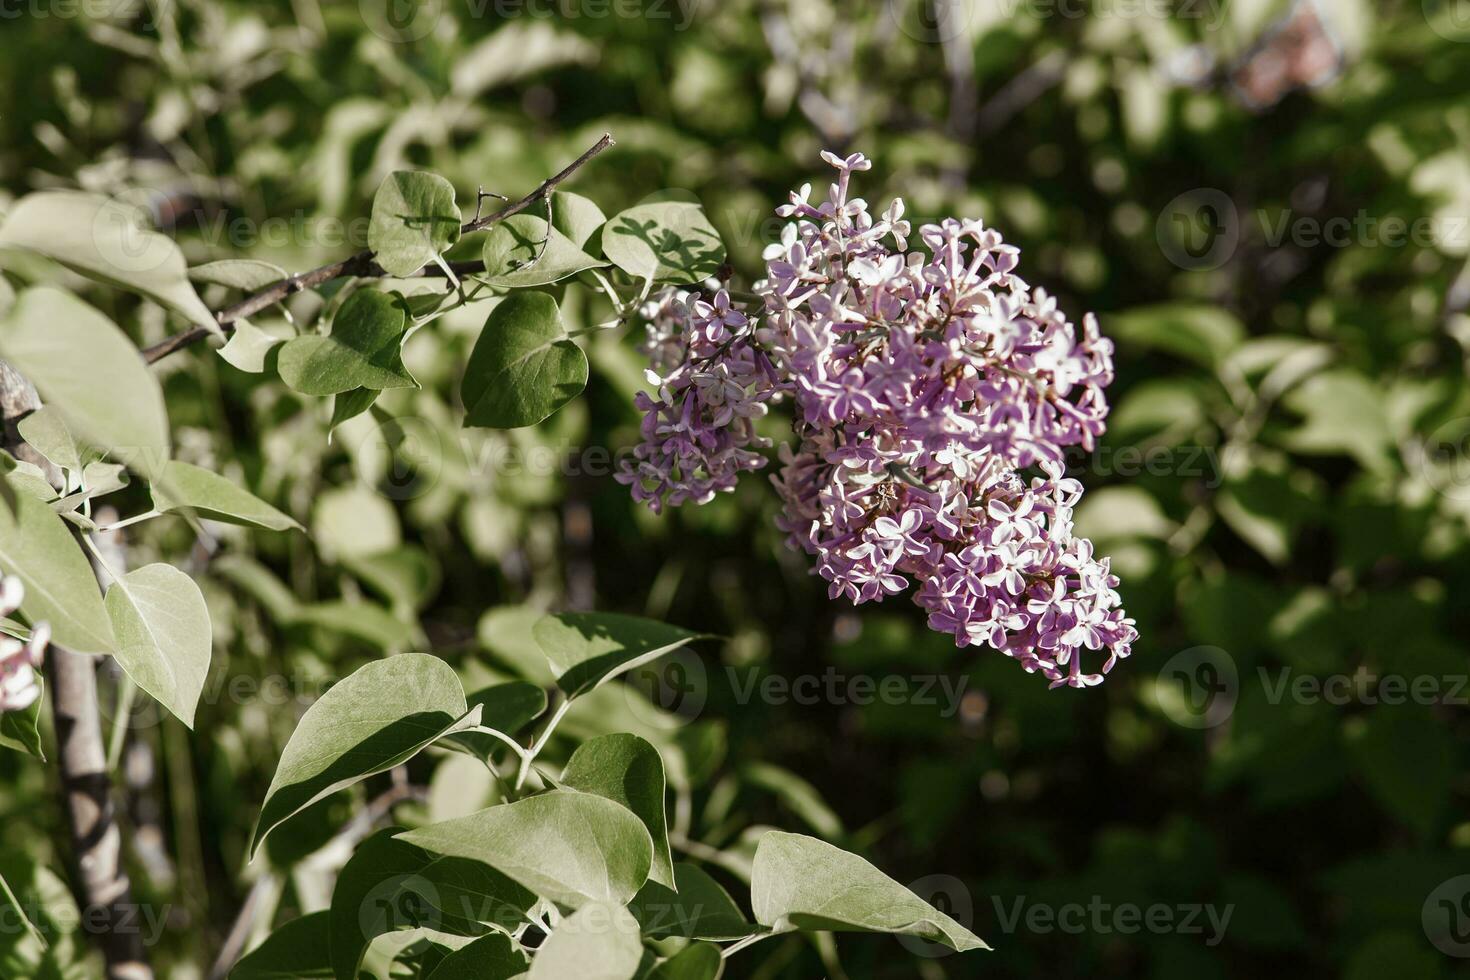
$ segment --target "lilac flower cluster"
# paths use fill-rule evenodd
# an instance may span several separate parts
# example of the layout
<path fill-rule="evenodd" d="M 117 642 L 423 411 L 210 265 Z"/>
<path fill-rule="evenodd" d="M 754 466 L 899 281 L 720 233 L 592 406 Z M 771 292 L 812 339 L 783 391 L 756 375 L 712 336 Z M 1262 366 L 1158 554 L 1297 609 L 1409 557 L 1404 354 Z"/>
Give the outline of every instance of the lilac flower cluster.
<path fill-rule="evenodd" d="M 41 664 L 45 648 L 49 639 L 49 627 L 42 622 L 33 629 L 29 640 L 24 641 L 8 636 L 0 636 L 0 713 L 23 710 L 31 706 L 40 694 L 37 670 Z M 21 580 L 13 577 L 4 577 L 0 582 L 0 617 L 7 617 L 21 606 L 24 592 Z"/>
<path fill-rule="evenodd" d="M 768 276 L 754 285 L 759 311 L 741 311 L 722 290 L 710 302 L 689 294 L 665 293 L 650 311 L 649 346 L 658 398 L 639 397 L 645 418 L 637 465 L 620 477 L 653 506 L 703 500 L 732 487 L 739 472 L 763 465 L 753 423 L 781 398 L 794 402 L 796 444 L 779 447 L 780 472 L 772 479 L 785 505 L 779 524 L 813 559 L 833 598 L 872 602 L 910 589 L 934 629 L 954 635 L 959 646 L 986 643 L 1058 685 L 1096 686 L 1138 635 L 1124 614 L 1107 559 L 1095 558 L 1090 541 L 1074 536 L 1072 517 L 1083 487 L 1062 473 L 1066 447 L 1092 448 L 1108 413 L 1103 390 L 1113 381 L 1112 348 L 1089 314 L 1080 331 L 1060 312 L 1054 299 L 1015 275 L 1019 252 L 979 221 L 950 219 L 918 230 L 925 250 L 908 251 L 913 230 L 898 199 L 879 216 L 848 192 L 851 176 L 872 166 L 860 153 L 844 159 L 824 153 L 839 175 L 825 200 L 814 203 L 807 184 L 776 212 L 791 221 L 765 255 Z M 1083 650 L 1104 655 L 1098 670 L 1083 668 Z"/>

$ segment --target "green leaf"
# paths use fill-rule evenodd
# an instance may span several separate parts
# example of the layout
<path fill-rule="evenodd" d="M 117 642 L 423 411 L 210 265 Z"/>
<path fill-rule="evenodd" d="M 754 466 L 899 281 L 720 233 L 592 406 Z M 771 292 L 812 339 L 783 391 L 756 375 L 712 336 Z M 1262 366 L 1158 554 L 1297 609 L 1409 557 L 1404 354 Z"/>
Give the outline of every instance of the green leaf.
<path fill-rule="evenodd" d="M 741 770 L 742 779 L 751 786 L 759 787 L 773 793 L 816 832 L 824 837 L 840 837 L 845 832 L 840 818 L 823 799 L 819 791 L 806 780 L 787 769 L 768 763 L 750 763 Z"/>
<path fill-rule="evenodd" d="M 725 250 L 718 233 L 695 200 L 669 199 L 639 205 L 615 215 L 603 228 L 602 245 L 608 259 L 629 274 L 637 278 L 676 284 L 693 284 L 714 276 L 725 260 Z"/>
<path fill-rule="evenodd" d="M 470 355 L 461 389 L 468 427 L 516 428 L 540 423 L 582 392 L 588 380 L 588 362 L 582 350 L 565 335 L 555 300 L 542 292 L 515 292 L 500 302 L 491 313 Z"/>
<path fill-rule="evenodd" d="M 652 744 L 634 734 L 618 733 L 590 739 L 575 749 L 560 779 L 564 786 L 610 799 L 625 806 L 644 824 L 653 842 L 653 860 L 649 875 L 650 880 L 671 888 L 675 887 L 665 813 L 665 776 L 662 758 Z"/>
<path fill-rule="evenodd" d="M 153 478 L 150 488 L 155 508 L 165 512 L 192 510 L 207 518 L 233 524 L 262 527 L 273 530 L 302 529 L 299 523 L 235 483 L 213 472 L 189 463 L 174 460 L 169 462 Z"/>
<path fill-rule="evenodd" d="M 1457 746 L 1450 732 L 1425 707 L 1411 704 L 1387 705 L 1376 706 L 1350 733 L 1349 747 L 1359 775 L 1378 804 L 1412 830 L 1425 842 L 1432 840 L 1451 804 L 1457 768 Z"/>
<path fill-rule="evenodd" d="M 0 746 L 24 752 L 43 762 L 46 760 L 39 732 L 39 718 L 45 695 L 45 679 L 37 671 L 38 698 L 27 708 L 19 711 L 0 712 Z"/>
<path fill-rule="evenodd" d="M 493 285 L 509 287 L 529 287 L 553 283 L 606 263 L 586 254 L 569 238 L 553 226 L 549 233 L 545 219 L 533 215 L 519 214 L 498 222 L 490 228 L 483 244 L 483 258 L 488 279 Z"/>
<path fill-rule="evenodd" d="M 1217 306 L 1188 304 L 1170 304 L 1133 309 L 1107 318 L 1105 332 L 1121 344 L 1141 348 L 1155 348 L 1207 367 L 1217 367 L 1245 341 L 1247 335 L 1244 327 L 1235 316 Z"/>
<path fill-rule="evenodd" d="M 106 452 L 133 468 L 147 473 L 169 457 L 169 427 L 161 387 L 124 333 L 106 317 L 68 292 L 45 286 L 27 289 L 0 326 L 0 354 L 37 387 L 42 399 L 59 413 L 71 433 L 81 442 Z"/>
<path fill-rule="evenodd" d="M 596 203 L 584 196 L 571 192 L 557 190 L 553 194 L 553 227 L 564 235 L 579 249 L 584 249 L 606 222 L 606 216 Z"/>
<path fill-rule="evenodd" d="M 440 255 L 460 238 L 462 216 L 455 202 L 455 190 L 447 180 L 437 174 L 419 171 L 398 171 L 387 175 L 375 195 L 368 235 L 369 245 L 378 264 L 392 276 L 409 277 Z"/>
<path fill-rule="evenodd" d="M 250 849 L 253 856 L 266 836 L 284 820 L 330 794 L 404 762 L 449 732 L 478 724 L 480 712 L 468 710 L 460 683 L 452 668 L 439 658 L 425 654 L 402 654 L 367 664 L 331 688 L 305 712 L 283 753 L 262 808 Z"/>
<path fill-rule="evenodd" d="M 476 860 L 435 855 L 395 837 L 403 828 L 387 828 L 364 840 L 340 872 L 332 895 L 329 940 L 334 971 L 338 980 L 355 980 L 362 955 L 375 937 L 400 929 L 423 928 L 459 935 L 475 936 L 484 933 L 488 922 L 510 931 L 524 921 L 526 912 L 536 901 L 536 896 L 494 869 Z"/>
<path fill-rule="evenodd" d="M 397 548 L 401 543 L 401 530 L 397 514 L 388 499 L 359 483 L 324 491 L 317 499 L 312 516 L 312 534 L 324 556 L 332 561 L 370 556 Z"/>
<path fill-rule="evenodd" d="M 570 790 L 556 790 L 399 835 L 401 839 L 436 853 L 473 859 L 489 864 L 548 900 L 575 908 L 596 900 L 625 904 L 647 880 L 652 858 L 652 843 L 642 823 L 625 807 L 598 796 Z"/>
<path fill-rule="evenodd" d="M 693 864 L 679 863 L 672 866 L 678 893 L 656 882 L 648 882 L 629 904 L 629 909 L 639 921 L 645 934 L 656 937 L 674 936 L 689 939 L 728 940 L 743 938 L 761 930 L 751 923 L 725 889 L 705 871 Z"/>
<path fill-rule="evenodd" d="M 386 651 L 402 650 L 421 640 L 417 625 L 399 618 L 384 608 L 375 604 L 358 600 L 332 600 L 299 607 L 290 620 L 291 624 L 315 626 L 357 639 Z"/>
<path fill-rule="evenodd" d="M 398 295 L 363 289 L 352 294 L 335 316 L 330 336 L 308 335 L 288 340 L 279 352 L 278 367 L 282 380 L 296 391 L 310 395 L 333 395 L 359 388 L 382 389 L 413 387 L 417 384 L 402 363 L 401 347 L 407 322 L 406 309 Z"/>
<path fill-rule="evenodd" d="M 512 681 L 487 687 L 471 695 L 468 700 L 469 706 L 481 706 L 481 724 L 511 736 L 545 711 L 548 704 L 547 692 L 537 685 L 523 681 Z M 493 751 L 504 746 L 503 742 L 491 735 L 474 732 L 462 732 L 453 736 L 453 741 L 464 746 L 470 753 L 481 759 L 488 758 Z"/>
<path fill-rule="evenodd" d="M 60 413 L 50 406 L 45 406 L 30 413 L 17 423 L 17 429 L 22 439 L 53 464 L 63 469 L 79 473 L 82 467 L 79 450 Z"/>
<path fill-rule="evenodd" d="M 188 269 L 188 277 L 195 282 L 218 285 L 246 292 L 252 292 L 289 278 L 289 273 L 281 267 L 266 261 L 251 259 L 227 259 L 204 264 Z"/>
<path fill-rule="evenodd" d="M 26 590 L 20 610 L 30 623 L 49 622 L 54 643 L 77 653 L 112 654 L 117 644 L 93 569 L 67 526 L 47 503 L 18 488 L 13 507 L 0 506 L 0 570 L 20 578 Z"/>
<path fill-rule="evenodd" d="M 429 975 L 428 980 L 505 980 L 522 975 L 529 965 L 525 955 L 515 948 L 509 936 L 501 933 L 492 933 L 476 940 L 445 958 Z"/>
<path fill-rule="evenodd" d="M 338 393 L 334 398 L 332 412 L 328 427 L 328 438 L 341 425 L 369 410 L 381 392 L 370 388 L 358 388 Z"/>
<path fill-rule="evenodd" d="M 494 606 L 483 613 L 477 625 L 477 638 L 481 646 L 511 668 L 515 674 L 542 686 L 552 685 L 555 679 L 550 667 L 534 640 L 534 627 L 546 615 L 544 610 L 528 605 Z"/>
<path fill-rule="evenodd" d="M 418 545 L 404 545 L 368 555 L 343 557 L 342 564 L 371 589 L 390 601 L 393 608 L 410 614 L 426 606 L 436 593 L 442 577 L 436 559 Z"/>
<path fill-rule="evenodd" d="M 652 620 L 617 614 L 563 613 L 544 617 L 534 628 L 533 634 L 557 677 L 557 685 L 570 698 L 591 690 L 611 679 L 668 653 L 691 641 L 709 637 Z"/>
<path fill-rule="evenodd" d="M 637 923 L 628 912 L 616 903 L 593 902 L 585 905 L 572 915 L 562 920 L 535 955 L 526 980 L 631 980 L 637 973 L 643 954 Z"/>
<path fill-rule="evenodd" d="M 0 915 L 5 915 L 5 928 L 0 929 L 0 977 L 42 980 L 88 980 L 97 975 L 95 962 L 91 961 L 93 939 L 82 927 L 85 922 L 66 882 L 43 864 L 11 848 L 0 854 Z"/>
<path fill-rule="evenodd" d="M 1315 375 L 1291 391 L 1284 400 L 1287 407 L 1305 417 L 1303 425 L 1283 435 L 1283 444 L 1298 453 L 1353 456 L 1367 469 L 1384 473 L 1390 472 L 1394 455 L 1394 440 L 1382 391 L 1373 381 L 1352 369 L 1340 369 Z"/>
<path fill-rule="evenodd" d="M 257 947 L 241 959 L 229 973 L 229 980 L 313 980 L 333 977 L 329 956 L 329 946 L 323 939 L 327 935 L 329 912 L 319 911 L 292 920 L 274 931 Z"/>
<path fill-rule="evenodd" d="M 661 962 L 646 976 L 645 980 L 718 980 L 724 969 L 720 948 L 709 943 L 700 942 L 690 945 L 672 957 Z"/>
<path fill-rule="evenodd" d="M 46 191 L 27 195 L 12 207 L 0 228 L 0 247 L 18 247 L 42 254 L 92 279 L 148 297 L 219 336 L 222 330 L 189 281 L 184 256 L 172 239 L 151 229 L 142 210 L 119 200 L 77 191 Z"/>
<path fill-rule="evenodd" d="M 780 932 L 792 929 L 881 932 L 913 935 L 963 951 L 988 947 L 968 929 L 935 908 L 861 858 L 815 838 L 770 830 L 759 839 L 753 864 L 751 894 L 756 921 Z"/>
<path fill-rule="evenodd" d="M 221 357 L 238 370 L 248 373 L 262 373 L 266 372 L 269 353 L 277 346 L 285 342 L 282 338 L 266 332 L 241 319 L 234 322 L 234 329 L 229 340 L 218 352 Z"/>
<path fill-rule="evenodd" d="M 209 669 L 212 647 L 212 634 L 208 610 L 198 586 L 190 576 L 170 565 L 155 562 L 130 572 L 115 580 L 108 589 L 105 604 L 117 640 L 116 659 L 134 682 L 192 729 L 196 709 Z"/>

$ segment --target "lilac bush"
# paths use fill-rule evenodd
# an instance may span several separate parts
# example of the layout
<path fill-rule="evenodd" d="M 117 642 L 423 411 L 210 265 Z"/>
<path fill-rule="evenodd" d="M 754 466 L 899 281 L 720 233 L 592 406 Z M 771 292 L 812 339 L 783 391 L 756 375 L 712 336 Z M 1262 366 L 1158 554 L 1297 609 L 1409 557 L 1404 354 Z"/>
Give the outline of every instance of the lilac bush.
<path fill-rule="evenodd" d="M 1095 557 L 1091 541 L 1073 534 L 1073 514 L 1083 486 L 1063 473 L 1064 451 L 1073 445 L 1089 451 L 1104 429 L 1114 349 L 1089 313 L 1079 332 L 1042 288 L 1032 288 L 1015 273 L 1020 253 L 979 220 L 950 219 L 918 229 L 924 251 L 909 251 L 912 228 L 898 199 L 878 216 L 850 192 L 851 176 L 872 166 L 864 156 L 825 155 L 838 175 L 825 200 L 814 204 L 807 184 L 776 212 L 791 221 L 765 253 L 766 277 L 753 285 L 754 299 L 745 309 L 726 292 L 666 291 L 646 307 L 652 395 L 639 395 L 643 441 L 618 478 L 653 509 L 709 500 L 767 462 L 755 423 L 778 401 L 793 404 L 795 441 L 778 447 L 779 471 L 772 480 L 785 506 L 778 522 L 793 546 L 810 554 L 832 597 L 863 604 L 910 590 L 933 629 L 954 635 L 958 645 L 989 644 L 1057 685 L 1096 686 L 1138 635 L 1122 608 L 1108 559 Z M 1083 650 L 1100 654 L 1096 668 L 1083 667 Z"/>

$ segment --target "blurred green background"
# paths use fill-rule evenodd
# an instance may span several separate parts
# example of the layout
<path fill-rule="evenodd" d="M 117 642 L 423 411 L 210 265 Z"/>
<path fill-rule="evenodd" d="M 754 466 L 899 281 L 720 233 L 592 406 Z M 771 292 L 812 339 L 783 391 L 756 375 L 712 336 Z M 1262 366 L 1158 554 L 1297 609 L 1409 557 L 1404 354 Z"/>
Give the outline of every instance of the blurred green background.
<path fill-rule="evenodd" d="M 876 207 L 901 194 L 915 218 L 980 217 L 1022 248 L 1021 274 L 1059 296 L 1074 321 L 1095 310 L 1118 349 L 1110 434 L 1073 468 L 1090 489 L 1079 523 L 1112 558 L 1142 638 L 1099 690 L 1055 692 L 993 651 L 954 649 L 901 600 L 858 610 L 831 601 L 774 528 L 775 496 L 759 477 L 710 505 L 652 518 L 609 476 L 606 458 L 637 442 L 635 337 L 597 335 L 588 395 L 535 430 L 462 432 L 456 390 L 473 323 L 450 317 L 411 340 L 405 358 L 425 389 L 383 398 L 395 422 L 365 414 L 327 439 L 322 406 L 200 350 L 162 364 L 179 455 L 237 477 L 314 527 L 315 536 L 238 537 L 215 563 L 195 555 L 217 630 L 215 666 L 195 736 L 144 704 L 131 717 L 120 763 L 135 888 L 170 916 L 152 955 L 162 977 L 203 977 L 262 868 L 245 868 L 242 849 L 280 749 L 313 692 L 384 649 L 431 648 L 475 678 L 538 671 L 522 641 L 529 610 L 574 605 L 649 615 L 732 638 L 644 674 L 645 689 L 582 717 L 584 727 L 672 727 L 691 762 L 690 837 L 735 852 L 751 823 L 814 830 L 859 851 L 967 923 L 996 951 L 940 957 L 884 937 L 839 937 L 836 957 L 793 936 L 732 959 L 729 977 L 1235 977 L 1263 975 L 1430 978 L 1470 974 L 1470 838 L 1467 719 L 1470 564 L 1470 4 L 1459 0 L 939 0 L 362 0 L 0 0 L 0 209 L 27 190 L 62 185 L 140 196 L 195 262 L 249 255 L 300 271 L 363 247 L 372 192 L 390 169 L 424 166 L 449 176 L 464 203 L 478 186 L 518 198 L 609 130 L 618 142 L 569 185 L 612 213 L 666 187 L 698 194 L 747 279 L 781 226 L 770 213 L 792 187 L 824 176 L 819 150 L 861 150 L 877 162 L 861 190 Z M 0 756 L 0 849 L 65 869 L 52 772 L 10 752 Z M 352 814 L 346 797 L 312 809 L 271 850 L 275 867 L 313 850 Z M 266 890 L 277 920 L 320 905 L 330 866 L 282 873 Z M 145 345 L 177 326 L 118 293 L 87 292 Z M 833 670 L 842 683 L 813 699 L 781 696 L 776 686 Z M 139 551 L 178 556 L 194 542 L 181 528 L 144 537 Z M 422 759 L 411 774 L 434 793 L 469 792 Z M 885 678 L 899 678 L 898 703 L 856 703 Z M 566 301 L 573 327 L 600 314 L 584 292 Z M 1128 909 L 1165 908 L 1168 925 L 1127 919 Z"/>

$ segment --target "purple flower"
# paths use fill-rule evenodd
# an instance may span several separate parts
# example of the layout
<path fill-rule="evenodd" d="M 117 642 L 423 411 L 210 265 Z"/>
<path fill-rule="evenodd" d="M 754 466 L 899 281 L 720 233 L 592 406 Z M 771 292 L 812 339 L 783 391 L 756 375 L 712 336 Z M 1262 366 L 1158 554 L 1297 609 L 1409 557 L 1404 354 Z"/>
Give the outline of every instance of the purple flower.
<path fill-rule="evenodd" d="M 1130 648 L 1137 631 L 1124 614 L 1108 562 L 1094 558 L 1091 543 L 1073 535 L 1072 512 L 1083 494 L 1080 483 L 1063 475 L 1061 463 L 1069 446 L 1091 447 L 1105 427 L 1113 348 L 1089 314 L 1078 331 L 1050 295 L 1015 276 L 1020 253 L 979 220 L 948 219 L 918 229 L 925 251 L 907 251 L 913 230 L 898 199 L 877 217 L 849 193 L 852 175 L 872 168 L 866 157 L 823 154 L 839 175 L 820 204 L 807 184 L 776 211 L 790 222 L 764 253 L 767 275 L 752 286 L 760 304 L 743 309 L 723 290 L 707 295 L 669 290 L 647 305 L 649 352 L 657 396 L 639 395 L 645 441 L 618 477 L 655 510 L 731 490 L 739 473 L 765 465 L 752 423 L 780 401 L 793 403 L 795 443 L 781 445 L 773 483 L 785 506 L 777 523 L 829 584 L 830 597 L 868 603 L 910 589 L 933 629 L 952 634 L 959 646 L 985 643 L 1060 686 L 1093 687 Z M 1084 655 L 1104 654 L 1097 670 L 1083 668 Z"/>

